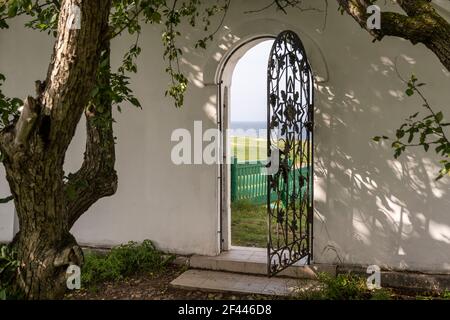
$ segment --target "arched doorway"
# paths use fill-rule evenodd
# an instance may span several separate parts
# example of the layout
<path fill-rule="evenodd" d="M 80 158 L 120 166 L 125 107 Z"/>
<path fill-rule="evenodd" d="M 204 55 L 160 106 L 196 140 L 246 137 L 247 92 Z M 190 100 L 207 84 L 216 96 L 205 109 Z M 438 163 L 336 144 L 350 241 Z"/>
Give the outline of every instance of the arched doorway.
<path fill-rule="evenodd" d="M 238 61 L 233 72 L 231 86 L 229 90 L 229 137 L 231 184 L 230 196 L 231 200 L 231 246 L 262 248 L 267 248 L 267 214 L 266 204 L 267 200 L 266 177 L 260 173 L 267 159 L 267 100 L 266 96 L 267 88 L 267 61 L 274 41 L 271 39 L 260 42 L 246 52 Z"/>
<path fill-rule="evenodd" d="M 313 173 L 313 75 L 303 45 L 297 35 L 291 31 L 284 31 L 275 39 L 259 38 L 240 47 L 228 57 L 221 74 L 220 107 L 221 130 L 225 132 L 223 146 L 225 162 L 221 167 L 221 228 L 222 250 L 229 250 L 234 245 L 242 245 L 267 248 L 268 274 L 276 274 L 290 265 L 302 260 L 306 263 L 311 262 L 312 252 Z M 261 64 L 261 58 L 267 62 Z"/>
<path fill-rule="evenodd" d="M 271 46 L 276 37 L 267 35 L 251 38 L 239 45 L 226 56 L 222 65 L 219 69 L 218 80 L 220 84 L 219 97 L 219 108 L 220 124 L 223 135 L 222 147 L 224 158 L 220 170 L 221 181 L 220 186 L 221 251 L 229 251 L 236 243 L 236 235 L 232 229 L 232 223 L 236 224 L 236 217 L 232 211 L 235 193 L 231 190 L 236 188 L 236 177 L 232 177 L 233 164 L 238 161 L 245 161 L 245 147 L 238 148 L 237 153 L 235 147 L 240 143 L 245 146 L 245 134 L 253 129 L 254 133 L 252 139 L 256 135 L 258 127 L 266 127 L 267 122 L 266 115 L 266 82 L 267 62 Z M 259 231 L 255 236 L 259 239 L 252 243 L 237 242 L 237 245 L 258 247 L 258 243 L 265 248 L 266 230 L 265 226 L 259 225 Z M 244 104 L 247 98 L 247 103 L 254 103 L 253 108 L 242 113 L 238 112 L 238 106 Z M 254 75 L 245 75 L 249 63 L 253 64 L 253 68 L 259 76 L 255 84 Z M 258 121 L 253 121 L 251 111 L 258 109 Z M 252 82 L 252 90 L 248 90 L 249 82 Z M 236 153 L 240 154 L 240 159 L 236 159 Z M 251 60 L 258 59 L 256 64 Z M 244 75 L 244 77 L 236 76 L 237 74 Z M 259 95 L 255 100 L 254 94 Z"/>

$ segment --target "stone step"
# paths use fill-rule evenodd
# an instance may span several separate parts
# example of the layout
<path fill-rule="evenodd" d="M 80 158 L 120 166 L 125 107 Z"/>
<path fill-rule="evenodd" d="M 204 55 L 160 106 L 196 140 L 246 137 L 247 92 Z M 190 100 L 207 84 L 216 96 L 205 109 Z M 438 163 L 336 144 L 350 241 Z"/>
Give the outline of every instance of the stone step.
<path fill-rule="evenodd" d="M 292 296 L 301 291 L 317 289 L 319 284 L 317 280 L 303 279 L 297 279 L 277 277 L 268 277 L 216 271 L 192 269 L 190 269 L 171 282 L 171 286 L 179 289 L 214 292 L 241 294 L 252 294 L 278 296 Z"/>
<path fill-rule="evenodd" d="M 234 247 L 229 251 L 224 252 L 218 256 L 205 256 L 195 255 L 190 258 L 189 264 L 191 268 L 197 269 L 222 271 L 258 275 L 267 275 L 267 252 L 265 249 L 240 247 Z M 318 272 L 324 272 L 334 276 L 336 275 L 336 266 L 332 265 L 320 264 L 306 265 L 306 261 L 300 261 L 279 273 L 278 276 L 302 279 L 315 279 Z"/>

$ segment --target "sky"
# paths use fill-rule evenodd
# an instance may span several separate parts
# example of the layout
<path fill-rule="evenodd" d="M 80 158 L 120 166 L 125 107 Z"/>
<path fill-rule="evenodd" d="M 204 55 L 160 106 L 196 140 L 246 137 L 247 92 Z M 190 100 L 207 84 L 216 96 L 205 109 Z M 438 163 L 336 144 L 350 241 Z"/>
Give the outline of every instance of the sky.
<path fill-rule="evenodd" d="M 260 43 L 248 51 L 238 62 L 234 70 L 231 89 L 231 122 L 246 121 L 262 121 L 266 122 L 267 98 L 267 67 L 270 51 L 274 40 L 269 40 Z"/>

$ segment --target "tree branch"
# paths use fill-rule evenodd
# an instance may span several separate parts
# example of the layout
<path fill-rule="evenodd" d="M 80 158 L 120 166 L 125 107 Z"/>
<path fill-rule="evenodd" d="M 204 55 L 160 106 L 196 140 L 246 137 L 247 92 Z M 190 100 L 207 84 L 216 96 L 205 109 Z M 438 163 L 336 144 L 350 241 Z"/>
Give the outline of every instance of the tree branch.
<path fill-rule="evenodd" d="M 369 17 L 366 9 L 374 2 L 369 0 L 337 0 L 338 4 L 351 16 L 355 19 L 360 26 L 368 31 L 376 40 L 380 40 L 385 36 L 396 36 L 408 40 L 414 44 L 421 43 L 435 53 L 445 67 L 450 71 L 450 24 L 442 17 L 437 12 L 428 0 L 398 0 L 397 2 L 401 8 L 405 11 L 406 15 L 392 12 L 381 12 L 381 30 L 372 30 L 367 27 L 367 21 Z"/>
<path fill-rule="evenodd" d="M 81 29 L 72 29 L 67 26 L 67 19 L 59 19 L 58 33 L 51 64 L 47 76 L 45 89 L 42 95 L 41 103 L 43 107 L 42 114 L 49 120 L 44 124 L 49 127 L 46 131 L 48 145 L 56 148 L 58 154 L 64 155 L 67 148 L 74 135 L 75 130 L 89 99 L 90 93 L 94 86 L 101 53 L 100 43 L 108 29 L 108 20 L 111 4 L 111 0 L 101 1 L 79 0 L 62 0 L 60 17 L 68 17 L 74 5 L 79 7 L 81 15 Z"/>
<path fill-rule="evenodd" d="M 83 164 L 78 172 L 70 176 L 68 181 L 65 186 L 67 198 L 67 204 L 69 227 L 71 228 L 78 219 L 96 202 L 101 198 L 113 195 L 117 191 L 118 179 L 117 174 L 114 168 L 115 164 L 115 144 L 113 130 L 112 105 L 111 97 L 108 93 L 110 89 L 110 41 L 109 38 L 102 40 L 102 56 L 108 64 L 99 70 L 97 79 L 97 87 L 99 90 L 98 99 L 91 101 L 85 111 L 87 138 Z"/>
<path fill-rule="evenodd" d="M 112 124 L 112 118 L 109 122 L 106 127 L 96 125 L 95 120 L 96 115 L 87 111 L 86 114 L 86 124 L 87 136 L 86 149 L 82 166 L 78 172 L 71 176 L 65 186 L 67 198 L 67 207 L 68 211 L 69 227 L 72 227 L 77 220 L 96 202 L 101 198 L 114 195 L 117 189 L 118 183 L 118 179 L 117 174 L 114 168 L 115 162 L 115 151 Z M 102 116 L 108 116 L 111 112 L 111 106 L 110 109 Z"/>

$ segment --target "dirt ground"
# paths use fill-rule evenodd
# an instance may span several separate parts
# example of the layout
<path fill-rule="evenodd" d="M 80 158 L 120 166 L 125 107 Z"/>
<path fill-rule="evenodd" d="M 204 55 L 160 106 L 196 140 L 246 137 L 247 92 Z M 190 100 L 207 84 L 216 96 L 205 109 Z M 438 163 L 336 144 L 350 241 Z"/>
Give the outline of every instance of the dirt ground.
<path fill-rule="evenodd" d="M 275 300 L 286 299 L 286 297 L 282 297 L 262 295 L 234 294 L 176 289 L 170 286 L 170 282 L 176 278 L 187 269 L 178 265 L 171 265 L 166 269 L 164 273 L 155 275 L 147 274 L 137 275 L 121 281 L 104 283 L 95 288 L 83 289 L 69 293 L 64 298 L 68 300 Z M 421 298 L 411 294 L 407 294 L 399 292 L 393 292 L 391 299 L 398 300 L 413 300 Z M 433 298 L 432 297 L 421 297 L 428 300 Z"/>
<path fill-rule="evenodd" d="M 125 280 L 113 283 L 106 283 L 89 290 L 83 289 L 66 295 L 66 299 L 73 300 L 249 300 L 278 299 L 276 297 L 249 295 L 230 294 L 196 291 L 181 290 L 170 287 L 170 282 L 186 270 L 178 266 L 172 265 L 163 274 L 157 275 L 137 275 Z"/>

